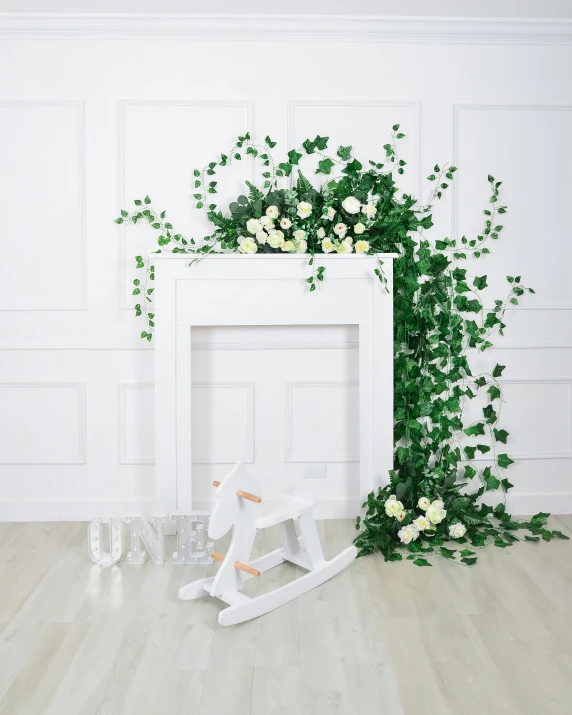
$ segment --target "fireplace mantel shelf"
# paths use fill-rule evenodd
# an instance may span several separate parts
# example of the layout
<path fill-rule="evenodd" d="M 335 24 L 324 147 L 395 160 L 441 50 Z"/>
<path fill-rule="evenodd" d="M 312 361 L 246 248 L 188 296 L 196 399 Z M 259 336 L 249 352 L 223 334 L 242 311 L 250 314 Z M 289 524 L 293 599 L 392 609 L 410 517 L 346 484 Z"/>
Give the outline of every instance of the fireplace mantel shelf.
<path fill-rule="evenodd" d="M 208 255 L 189 266 L 190 254 L 160 254 L 155 257 L 155 371 L 156 507 L 160 510 L 189 512 L 193 507 L 192 489 L 193 469 L 191 434 L 191 332 L 197 326 L 260 326 L 357 325 L 359 330 L 359 498 L 340 495 L 335 513 L 318 499 L 319 517 L 355 516 L 360 503 L 369 492 L 386 482 L 393 458 L 393 318 L 392 273 L 394 254 L 358 255 L 316 254 L 316 265 L 325 267 L 324 280 L 318 283 L 318 290 L 310 292 L 306 280 L 311 274 L 308 254 L 229 254 Z M 389 294 L 375 272 L 382 260 Z"/>

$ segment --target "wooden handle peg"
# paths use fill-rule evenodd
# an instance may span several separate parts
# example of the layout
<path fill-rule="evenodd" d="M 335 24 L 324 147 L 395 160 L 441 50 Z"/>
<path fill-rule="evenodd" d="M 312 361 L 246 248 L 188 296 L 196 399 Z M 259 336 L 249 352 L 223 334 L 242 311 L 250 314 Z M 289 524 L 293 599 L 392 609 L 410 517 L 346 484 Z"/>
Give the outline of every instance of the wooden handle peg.
<path fill-rule="evenodd" d="M 235 561 L 233 565 L 236 569 L 257 577 L 260 576 L 260 571 L 238 561 Z M 219 561 L 224 561 L 226 557 L 220 553 L 212 551 L 211 554 L 212 558 Z"/>
<path fill-rule="evenodd" d="M 240 497 L 251 501 L 256 503 L 260 503 L 263 499 L 260 497 L 244 491 L 239 489 L 236 493 L 236 495 Z"/>
<path fill-rule="evenodd" d="M 213 486 L 217 488 L 220 486 L 220 481 L 215 480 L 214 482 L 213 480 Z"/>

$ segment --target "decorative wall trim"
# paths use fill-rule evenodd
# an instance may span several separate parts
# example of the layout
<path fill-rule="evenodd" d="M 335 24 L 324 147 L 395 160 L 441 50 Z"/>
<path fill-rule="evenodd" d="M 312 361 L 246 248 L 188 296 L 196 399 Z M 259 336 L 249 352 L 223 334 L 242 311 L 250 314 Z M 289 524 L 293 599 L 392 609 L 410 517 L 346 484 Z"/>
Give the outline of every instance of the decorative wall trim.
<path fill-rule="evenodd" d="M 77 455 L 71 456 L 65 456 L 48 459 L 44 458 L 32 459 L 24 455 L 20 457 L 10 458 L 4 458 L 0 457 L 0 465 L 51 465 L 55 464 L 68 465 L 77 465 L 86 464 L 87 460 L 86 451 L 86 412 L 85 383 L 47 382 L 2 382 L 0 387 L 21 387 L 25 388 L 34 387 L 73 387 L 77 389 L 78 395 L 78 442 Z"/>
<path fill-rule="evenodd" d="M 86 170 L 85 147 L 85 100 L 57 100 L 8 100 L 0 101 L 0 108 L 5 107 L 60 107 L 71 106 L 77 109 L 78 147 L 77 184 L 78 188 L 78 232 L 80 291 L 78 304 L 48 306 L 42 305 L 24 305 L 20 306 L 0 305 L 0 311 L 48 311 L 52 312 L 71 311 L 87 311 L 87 264 L 86 259 L 87 253 L 86 240 Z M 0 14 L 0 29 L 2 25 L 2 18 Z"/>
<path fill-rule="evenodd" d="M 568 449 L 563 452 L 536 453 L 530 452 L 522 453 L 512 452 L 508 444 L 506 449 L 512 459 L 516 461 L 539 460 L 567 460 L 572 459 L 572 377 L 560 378 L 545 378 L 525 377 L 517 378 L 498 378 L 499 384 L 562 384 L 568 386 L 568 428 L 569 432 L 568 437 Z M 472 461 L 477 461 L 490 462 L 490 456 L 481 455 L 475 457 Z"/>
<path fill-rule="evenodd" d="M 246 100 L 223 100 L 207 99 L 203 100 L 159 99 L 133 99 L 117 101 L 117 169 L 118 173 L 117 184 L 117 216 L 128 203 L 125 184 L 126 174 L 125 108 L 134 106 L 155 107 L 241 107 L 247 109 L 246 131 L 254 132 L 254 101 Z M 126 224 L 121 224 L 117 226 L 119 239 L 119 305 L 120 309 L 132 311 L 134 306 L 126 300 L 127 276 Z M 254 163 L 248 156 L 247 165 L 248 179 L 254 184 Z M 135 197 L 129 197 L 130 201 Z"/>
<path fill-rule="evenodd" d="M 359 455 L 328 454 L 309 456 L 298 455 L 294 452 L 292 442 L 292 424 L 293 420 L 292 407 L 292 392 L 293 388 L 331 387 L 359 387 L 359 381 L 290 381 L 285 383 L 286 393 L 285 399 L 284 422 L 284 461 L 287 463 L 343 463 L 360 462 Z"/>
<path fill-rule="evenodd" d="M 128 389 L 154 389 L 154 384 L 141 382 L 128 383 L 122 382 L 118 384 L 118 463 L 121 465 L 133 465 L 154 464 L 154 458 L 131 458 L 127 456 L 127 424 L 126 401 L 126 397 Z M 149 417 L 152 419 L 153 415 Z"/>
<path fill-rule="evenodd" d="M 457 165 L 459 158 L 459 149 L 458 145 L 459 133 L 459 115 L 462 110 L 479 111 L 553 111 L 557 112 L 564 111 L 572 112 L 572 104 L 539 104 L 533 103 L 529 104 L 479 103 L 452 103 L 451 108 L 451 163 Z M 451 234 L 453 238 L 458 237 L 458 188 L 455 181 L 451 186 Z M 568 310 L 572 308 L 571 303 L 545 303 L 529 307 L 520 307 L 516 309 L 557 310 Z M 572 30 L 572 20 L 569 28 Z"/>
<path fill-rule="evenodd" d="M 541 44 L 555 45 L 572 43 L 572 21 L 568 19 L 525 19 L 400 17 L 323 15 L 286 15 L 140 14 L 105 13 L 89 14 L 4 13 L 0 18 L 0 38 L 16 40 L 160 40 L 171 39 L 213 41 L 249 42 L 263 37 L 275 41 L 382 42 L 460 44 Z"/>
<path fill-rule="evenodd" d="M 211 389 L 224 388 L 242 388 L 246 390 L 246 422 L 247 426 L 246 445 L 246 456 L 242 461 L 247 464 L 254 464 L 255 456 L 255 416 L 254 397 L 255 383 L 250 381 L 242 382 L 213 382 L 209 381 L 201 382 L 192 381 L 192 388 L 207 388 Z M 221 464 L 233 464 L 237 461 L 235 455 L 227 455 L 229 456 L 202 458 L 193 457 L 193 464 L 208 464 L 212 465 Z"/>
<path fill-rule="evenodd" d="M 128 497 L 123 500 L 117 499 L 113 501 L 97 501 L 93 500 L 73 501 L 47 499 L 40 501 L 0 500 L 0 522 L 53 521 L 88 521 L 99 516 L 107 516 L 122 517 L 128 514 L 140 514 L 146 516 L 150 515 L 154 509 L 154 501 L 152 497 Z"/>
<path fill-rule="evenodd" d="M 250 464 L 254 463 L 255 445 L 255 417 L 254 398 L 255 382 L 227 382 L 193 381 L 192 388 L 242 388 L 246 390 L 246 420 L 247 428 L 246 449 L 244 462 Z M 119 465 L 155 465 L 155 459 L 151 458 L 128 458 L 126 451 L 126 390 L 131 389 L 154 389 L 154 383 L 148 382 L 135 382 L 125 383 L 118 383 L 118 431 Z M 193 458 L 193 464 L 225 465 L 235 463 L 236 459 L 230 456 L 221 456 L 223 457 Z"/>
<path fill-rule="evenodd" d="M 297 107 L 307 106 L 346 107 L 400 107 L 413 108 L 415 115 L 414 128 L 403 127 L 409 138 L 413 140 L 412 150 L 417 163 L 415 184 L 413 189 L 414 195 L 419 196 L 421 192 L 421 102 L 414 100 L 348 100 L 290 99 L 287 103 L 287 141 L 288 147 L 295 147 L 295 111 Z M 390 139 L 391 126 L 379 128 L 382 135 L 387 134 L 387 139 Z M 363 157 L 364 160 L 375 159 L 375 157 Z M 376 158 L 379 162 L 382 157 Z"/>

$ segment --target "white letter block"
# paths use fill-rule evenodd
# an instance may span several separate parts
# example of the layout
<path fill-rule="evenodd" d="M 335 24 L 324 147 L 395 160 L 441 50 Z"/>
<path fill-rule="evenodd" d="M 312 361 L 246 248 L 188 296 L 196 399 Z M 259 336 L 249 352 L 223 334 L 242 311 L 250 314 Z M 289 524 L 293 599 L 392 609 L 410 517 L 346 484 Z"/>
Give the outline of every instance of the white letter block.
<path fill-rule="evenodd" d="M 164 563 L 164 525 L 166 520 L 166 516 L 159 516 L 151 517 L 148 522 L 140 516 L 128 516 L 123 520 L 130 525 L 131 537 L 131 548 L 127 555 L 126 563 L 136 565 L 144 564 L 146 559 L 146 551 L 148 551 L 155 565 Z M 140 548 L 142 541 L 145 549 Z"/>
<path fill-rule="evenodd" d="M 97 564 L 110 565 L 117 563 L 121 557 L 123 549 L 123 526 L 120 518 L 104 517 L 98 517 L 91 520 L 88 526 L 88 549 L 89 555 L 92 561 Z M 108 549 L 104 549 L 102 545 L 102 527 L 108 529 Z"/>
<path fill-rule="evenodd" d="M 172 517 L 177 523 L 177 551 L 173 553 L 173 563 L 180 564 L 186 564 L 190 563 L 201 564 L 212 564 L 213 560 L 210 554 L 213 546 L 213 542 L 207 542 L 208 534 L 209 514 L 173 514 Z"/>

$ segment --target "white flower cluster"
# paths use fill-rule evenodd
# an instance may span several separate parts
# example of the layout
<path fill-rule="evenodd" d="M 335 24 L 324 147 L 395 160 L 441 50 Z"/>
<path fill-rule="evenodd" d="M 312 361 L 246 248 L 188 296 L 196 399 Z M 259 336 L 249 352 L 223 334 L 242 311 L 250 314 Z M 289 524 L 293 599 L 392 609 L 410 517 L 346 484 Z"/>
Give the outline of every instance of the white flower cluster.
<path fill-rule="evenodd" d="M 341 221 L 335 224 L 332 229 L 334 235 L 329 235 L 324 227 L 320 226 L 317 230 L 305 224 L 306 228 L 299 228 L 301 222 L 312 217 L 313 207 L 309 202 L 301 201 L 296 204 L 296 218 L 292 219 L 285 215 L 281 217 L 279 206 L 273 205 L 266 207 L 265 215 L 260 218 L 252 218 L 247 221 L 246 228 L 249 235 L 238 237 L 239 253 L 256 253 L 260 245 L 268 244 L 271 248 L 292 253 L 307 253 L 309 233 L 316 236 L 321 242 L 322 252 L 327 253 L 336 252 L 340 254 L 348 254 L 352 253 L 365 254 L 370 251 L 370 242 L 361 237 L 367 230 L 377 213 L 377 209 L 373 201 L 363 205 L 355 196 L 348 196 L 342 202 L 342 209 L 347 215 L 352 216 L 362 213 L 364 218 L 353 225 L 349 225 Z M 321 220 L 333 222 L 336 216 L 336 211 L 331 205 L 324 208 Z M 283 232 L 292 232 L 288 236 Z M 274 224 L 279 221 L 279 228 Z M 348 235 L 352 230 L 354 235 Z"/>
<path fill-rule="evenodd" d="M 418 501 L 417 507 L 425 513 L 418 516 L 410 523 L 402 527 L 398 532 L 398 537 L 403 544 L 408 544 L 416 540 L 421 532 L 431 531 L 445 519 L 447 512 L 441 499 L 437 499 L 432 502 L 427 497 L 421 497 Z M 385 502 L 385 511 L 388 516 L 396 518 L 397 522 L 402 522 L 405 518 L 407 513 L 401 501 L 397 500 L 395 495 L 391 495 Z M 449 534 L 451 538 L 462 538 L 466 532 L 466 526 L 459 522 L 449 527 Z"/>

